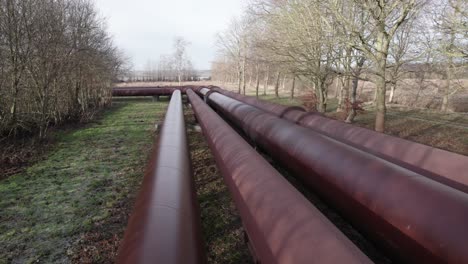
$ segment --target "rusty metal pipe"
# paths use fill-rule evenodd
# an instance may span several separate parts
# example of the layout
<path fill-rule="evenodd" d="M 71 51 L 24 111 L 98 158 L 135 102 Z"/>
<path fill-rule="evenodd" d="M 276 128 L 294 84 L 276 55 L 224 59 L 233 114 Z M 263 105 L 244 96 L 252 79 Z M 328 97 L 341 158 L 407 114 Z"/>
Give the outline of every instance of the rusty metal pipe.
<path fill-rule="evenodd" d="M 277 116 L 281 116 L 293 109 L 299 112 L 305 113 L 305 109 L 296 106 L 294 107 L 285 106 L 257 99 L 256 97 L 246 96 L 240 94 L 225 90 L 215 86 L 211 86 L 208 88 L 201 88 L 200 94 L 205 95 L 209 91 L 214 91 L 222 94 L 237 100 L 251 105 L 273 114 Z"/>
<path fill-rule="evenodd" d="M 396 137 L 348 124 L 319 115 L 308 115 L 298 118 L 297 123 L 302 126 L 310 128 L 316 131 L 331 137 L 372 152 L 376 155 L 410 169 L 418 172 L 432 179 L 462 191 L 468 194 L 468 157 L 458 154 Z M 284 118 L 294 120 L 291 118 L 294 113 L 287 115 Z"/>
<path fill-rule="evenodd" d="M 116 262 L 132 264 L 167 263 L 171 264 L 194 263 L 206 263 L 200 225 L 200 219 L 187 143 L 181 92 L 175 91 L 170 102 L 162 129 L 158 137 L 138 196 L 123 239 Z"/>
<path fill-rule="evenodd" d="M 259 146 L 268 152 L 272 157 L 298 176 L 317 193 L 323 197 L 351 220 L 354 224 L 389 250 L 399 259 L 412 263 L 468 263 L 468 252 L 466 248 L 468 241 L 468 195 L 462 192 L 435 181 L 402 167 L 304 127 L 299 126 L 247 104 L 235 100 L 219 93 L 212 93 L 207 100 L 211 105 L 240 128 Z"/>
<path fill-rule="evenodd" d="M 178 89 L 171 87 L 155 87 L 151 88 L 147 87 L 133 87 L 129 88 L 113 88 L 112 91 L 112 96 L 116 97 L 121 96 L 170 96 L 174 91 L 178 90 Z"/>
<path fill-rule="evenodd" d="M 170 96 L 174 91 L 179 90 L 183 93 L 188 89 L 197 90 L 200 88 L 197 86 L 162 86 L 144 87 L 137 86 L 133 87 L 118 87 L 112 88 L 112 96 L 118 97 L 119 96 Z"/>
<path fill-rule="evenodd" d="M 245 96 L 222 89 L 218 87 L 211 87 L 212 90 L 242 102 L 246 103 L 300 125 L 312 129 L 317 132 L 333 138 L 375 155 L 437 181 L 462 191 L 468 194 L 468 157 L 396 137 L 384 134 L 342 122 L 326 117 L 321 114 L 313 112 L 308 113 L 301 109 L 294 108 L 259 100 L 253 97 Z M 206 88 L 199 91 L 204 95 L 209 90 Z"/>
<path fill-rule="evenodd" d="M 199 121 L 206 139 L 215 157 L 217 164 L 232 195 L 240 214 L 255 255 L 259 262 L 271 264 L 278 263 L 334 263 L 372 263 L 369 259 L 353 244 L 286 180 L 262 157 L 192 91 L 188 89 L 187 94 L 198 121 Z"/>

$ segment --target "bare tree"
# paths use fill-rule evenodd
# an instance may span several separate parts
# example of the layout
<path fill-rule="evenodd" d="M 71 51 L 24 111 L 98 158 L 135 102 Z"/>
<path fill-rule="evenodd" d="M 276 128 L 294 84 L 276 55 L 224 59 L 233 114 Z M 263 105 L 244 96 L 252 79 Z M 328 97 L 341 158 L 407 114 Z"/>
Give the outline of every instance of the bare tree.
<path fill-rule="evenodd" d="M 245 91 L 245 69 L 247 57 L 246 52 L 247 47 L 246 32 L 247 24 L 245 20 L 240 20 L 234 19 L 229 26 L 228 30 L 218 35 L 217 44 L 220 50 L 219 52 L 228 56 L 234 61 L 237 67 L 238 93 L 241 93 L 243 87 Z"/>
<path fill-rule="evenodd" d="M 60 1 L 38 0 L 0 0 L 0 133 L 12 136 L 24 133 L 39 134 L 41 138 L 46 136 L 49 125 L 71 120 L 81 120 L 91 118 L 96 110 L 111 103 L 111 84 L 122 68 L 124 61 L 120 52 L 114 47 L 102 21 L 98 16 L 91 2 L 84 0 L 68 0 Z"/>
<path fill-rule="evenodd" d="M 464 0 L 442 0 L 431 7 L 437 7 L 432 10 L 435 33 L 438 37 L 437 40 L 437 52 L 444 65 L 443 68 L 445 69 L 444 76 L 446 81 L 441 108 L 442 111 L 447 111 L 450 99 L 462 86 L 456 82 L 456 71 L 464 67 L 463 60 L 468 60 L 468 44 L 467 40 L 468 34 L 468 3 Z"/>
<path fill-rule="evenodd" d="M 339 102 L 338 112 L 358 102 L 358 89 L 360 82 L 372 82 L 376 86 L 374 103 L 376 108 L 375 129 L 384 133 L 386 113 L 387 87 L 390 93 L 388 100 L 391 103 L 395 101 L 396 91 L 403 88 L 402 84 L 414 82 L 409 78 L 415 78 L 419 88 L 414 100 L 418 98 L 427 80 L 437 69 L 446 81 L 445 87 L 438 90 L 443 93 L 442 108 L 446 109 L 450 99 L 462 86 L 458 79 L 466 72 L 467 46 L 467 0 L 381 0 L 377 1 L 361 0 L 335 0 L 329 1 L 307 0 L 251 0 L 247 14 L 242 20 L 241 27 L 231 27 L 220 36 L 227 67 L 223 68 L 232 79 L 237 79 L 239 93 L 246 90 L 246 79 L 255 81 L 256 94 L 259 94 L 259 79 L 263 79 L 263 89 L 265 95 L 270 84 L 275 87 L 275 95 L 279 96 L 279 87 L 285 87 L 288 76 L 293 76 L 290 96 L 294 96 L 295 79 L 299 79 L 304 86 L 312 88 L 316 96 L 318 111 L 326 112 L 328 97 L 328 88 L 334 81 Z M 421 10 L 428 2 L 432 2 L 428 9 L 431 15 L 429 20 L 423 16 Z M 356 115 L 356 109 L 352 109 L 345 120 L 351 123 Z M 431 36 L 432 41 L 426 43 L 423 38 Z M 369 96 L 365 93 L 363 99 Z M 282 74 L 278 80 L 278 73 Z"/>
<path fill-rule="evenodd" d="M 5 0 L 0 2 L 0 38 L 2 45 L 0 48 L 0 55 L 2 59 L 2 68 L 0 86 L 0 101 L 2 105 L 7 106 L 9 111 L 3 110 L 0 118 L 6 126 L 11 128 L 11 133 L 16 134 L 17 129 L 23 126 L 17 116 L 18 112 L 18 102 L 20 98 L 21 83 L 26 73 L 26 64 L 32 50 L 31 45 L 27 40 L 28 28 L 32 26 L 31 18 L 32 11 L 25 2 L 10 0 Z"/>
<path fill-rule="evenodd" d="M 355 118 L 357 114 L 357 91 L 360 78 L 366 61 L 366 57 L 357 55 L 357 59 L 356 66 L 352 68 L 352 72 L 351 73 L 353 77 L 352 84 L 351 96 L 349 100 L 350 108 L 348 115 L 346 118 L 345 122 L 348 123 L 353 123 Z"/>
<path fill-rule="evenodd" d="M 179 85 L 181 85 L 182 79 L 184 72 L 188 67 L 191 63 L 189 59 L 188 58 L 186 49 L 191 44 L 183 38 L 181 37 L 176 37 L 174 41 L 174 67 L 177 73 L 177 79 L 179 83 Z"/>
<path fill-rule="evenodd" d="M 342 27 L 354 37 L 353 45 L 362 52 L 373 64 L 373 72 L 376 85 L 376 111 L 375 130 L 381 132 L 385 132 L 387 79 L 387 67 L 390 44 L 398 29 L 406 20 L 417 14 L 419 7 L 425 1 L 409 0 L 375 1 L 363 0 L 351 0 L 354 4 L 364 15 L 367 28 L 365 32 L 359 31 L 360 27 L 354 21 L 343 15 L 340 9 L 343 0 L 334 0 L 333 9 L 335 17 Z"/>
<path fill-rule="evenodd" d="M 322 112 L 326 112 L 327 98 L 327 89 L 331 79 L 335 71 L 332 68 L 332 62 L 334 59 L 335 53 L 333 49 L 333 39 L 331 34 L 328 34 L 330 27 L 326 20 L 327 12 L 321 1 L 310 0 L 292 1 L 271 1 L 255 1 L 252 8 L 258 16 L 266 22 L 267 26 L 267 38 L 262 45 L 267 50 L 275 55 L 275 60 L 277 65 L 283 65 L 287 68 L 293 67 L 295 73 L 308 79 L 314 89 L 318 99 L 318 110 Z M 291 72 L 289 69 L 281 70 L 285 72 Z"/>

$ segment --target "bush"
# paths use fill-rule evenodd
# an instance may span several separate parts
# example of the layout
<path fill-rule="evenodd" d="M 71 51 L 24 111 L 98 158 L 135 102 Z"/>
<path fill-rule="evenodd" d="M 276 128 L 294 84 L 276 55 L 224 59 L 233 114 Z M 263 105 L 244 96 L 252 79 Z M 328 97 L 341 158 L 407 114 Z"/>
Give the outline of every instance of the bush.
<path fill-rule="evenodd" d="M 97 109 L 107 106 L 111 101 L 111 85 L 122 65 L 122 61 L 94 7 L 88 0 L 65 0 L 61 1 L 41 0 L 0 0 L 0 136 L 15 136 L 25 134 L 37 134 L 41 137 L 45 137 L 48 127 L 52 124 L 59 124 L 66 121 L 86 119 Z"/>

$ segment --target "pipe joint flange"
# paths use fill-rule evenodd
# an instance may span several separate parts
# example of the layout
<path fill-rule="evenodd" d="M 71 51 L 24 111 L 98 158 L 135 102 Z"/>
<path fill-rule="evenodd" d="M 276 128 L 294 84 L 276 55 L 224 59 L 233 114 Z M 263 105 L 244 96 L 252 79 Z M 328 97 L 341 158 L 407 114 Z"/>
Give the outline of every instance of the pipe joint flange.
<path fill-rule="evenodd" d="M 281 112 L 279 116 L 279 118 L 283 118 L 287 113 L 295 110 L 305 112 L 307 111 L 302 107 L 296 106 L 290 106 L 292 107 L 288 107 Z"/>
<path fill-rule="evenodd" d="M 218 92 L 214 90 L 209 89 L 211 90 L 205 94 L 204 98 L 204 102 L 207 104 L 208 104 L 208 100 L 210 95 L 213 93 Z"/>

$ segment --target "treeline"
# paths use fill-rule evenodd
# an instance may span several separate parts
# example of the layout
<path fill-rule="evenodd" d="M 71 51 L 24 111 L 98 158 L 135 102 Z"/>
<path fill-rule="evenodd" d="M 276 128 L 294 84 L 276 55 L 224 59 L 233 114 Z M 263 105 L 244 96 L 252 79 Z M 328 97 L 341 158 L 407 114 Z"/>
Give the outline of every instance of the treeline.
<path fill-rule="evenodd" d="M 0 132 L 2 136 L 16 136 L 26 134 L 37 134 L 44 138 L 50 126 L 72 120 L 80 120 L 90 118 L 97 109 L 104 107 L 111 102 L 111 84 L 118 74 L 123 62 L 119 53 L 106 30 L 105 24 L 98 14 L 91 1 L 80 0 L 0 0 Z"/>
<path fill-rule="evenodd" d="M 293 94 L 295 85 L 299 81 L 312 89 L 316 98 L 317 109 L 322 112 L 326 111 L 329 90 L 331 86 L 340 85 L 338 111 L 343 111 L 349 104 L 355 107 L 357 98 L 356 93 L 360 82 L 371 82 L 375 88 L 374 102 L 376 109 L 375 130 L 384 132 L 385 126 L 386 104 L 394 102 L 394 94 L 405 78 L 412 75 L 414 86 L 419 82 L 422 88 L 425 80 L 429 78 L 440 78 L 443 84 L 436 90 L 442 97 L 440 108 L 445 111 L 452 97 L 459 91 L 464 88 L 459 79 L 466 78 L 468 55 L 468 2 L 464 0 L 393 0 L 379 1 L 345 0 L 324 1 L 316 0 L 251 0 L 243 19 L 234 20 L 228 29 L 219 36 L 218 45 L 220 49 L 220 56 L 213 64 L 213 80 L 225 82 L 236 82 L 239 92 L 244 92 L 249 82 L 257 91 L 271 84 L 275 85 L 275 92 L 288 78 Z M 353 108 L 346 121 L 352 122 L 356 113 Z"/>
<path fill-rule="evenodd" d="M 174 70 L 170 69 L 165 69 L 154 67 L 156 68 L 152 68 L 142 71 L 133 71 L 126 74 L 122 79 L 122 81 L 131 82 L 178 82 L 178 75 Z M 181 77 L 181 81 L 184 82 L 198 81 L 200 78 L 194 69 L 184 71 Z"/>
<path fill-rule="evenodd" d="M 153 61 L 149 61 L 145 67 L 144 71 L 134 71 L 130 73 L 128 77 L 128 81 L 133 82 L 179 82 L 179 74 L 175 66 L 173 58 L 166 56 L 162 56 L 158 62 Z M 190 60 L 187 60 L 184 66 L 181 71 L 180 78 L 182 82 L 197 81 L 199 77 Z"/>
<path fill-rule="evenodd" d="M 173 53 L 169 55 L 161 55 L 159 61 L 149 60 L 146 64 L 143 71 L 133 71 L 122 77 L 122 81 L 135 82 L 183 82 L 198 81 L 199 77 L 197 72 L 194 68 L 188 54 L 187 49 L 190 44 L 188 41 L 181 37 L 175 37 L 173 44 Z"/>

